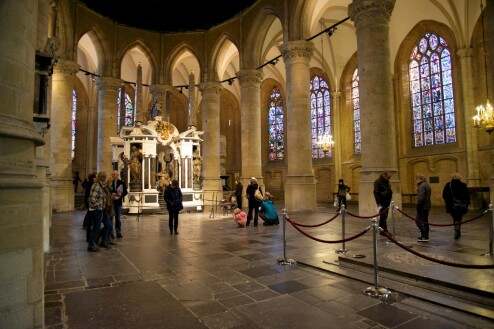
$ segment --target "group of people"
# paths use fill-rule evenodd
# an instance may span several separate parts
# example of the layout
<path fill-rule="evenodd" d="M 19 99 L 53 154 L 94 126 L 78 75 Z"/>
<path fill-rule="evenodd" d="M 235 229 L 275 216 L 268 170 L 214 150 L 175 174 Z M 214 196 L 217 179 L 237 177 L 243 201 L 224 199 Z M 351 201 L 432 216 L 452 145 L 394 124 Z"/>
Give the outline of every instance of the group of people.
<path fill-rule="evenodd" d="M 443 189 L 442 196 L 445 203 L 446 212 L 450 214 L 453 220 L 454 226 L 454 240 L 461 238 L 461 223 L 463 216 L 467 213 L 470 202 L 469 192 L 466 184 L 462 181 L 462 177 L 457 173 L 452 176 L 450 181 L 446 183 Z M 420 234 L 417 239 L 418 242 L 429 242 L 429 228 L 428 219 L 431 206 L 431 188 L 425 176 L 417 173 L 416 178 L 417 189 L 416 210 L 416 224 L 419 230 Z M 380 176 L 374 183 L 374 196 L 380 214 L 379 225 L 384 231 L 387 231 L 387 223 L 388 209 L 391 203 L 393 193 L 392 190 L 390 180 L 392 176 L 389 172 L 383 172 Z"/>
<path fill-rule="evenodd" d="M 125 183 L 119 179 L 118 171 L 114 171 L 108 181 L 105 171 L 90 175 L 84 185 L 85 193 L 85 205 L 88 209 L 84 220 L 83 227 L 87 232 L 86 236 L 88 244 L 88 251 L 95 252 L 99 250 L 98 246 L 108 249 L 115 244 L 114 239 L 119 239 L 123 238 L 122 232 L 121 213 L 123 199 L 127 193 Z"/>
<path fill-rule="evenodd" d="M 244 227 L 249 226 L 252 220 L 254 227 L 258 226 L 258 222 L 259 216 L 264 221 L 264 225 L 278 225 L 279 223 L 278 213 L 273 201 L 272 195 L 268 192 L 264 194 L 255 177 L 251 177 L 249 184 L 246 189 L 246 194 L 248 202 L 248 215 L 242 210 L 243 186 L 239 180 L 236 181 L 235 192 L 237 207 L 234 211 L 234 219 L 239 227 Z"/>

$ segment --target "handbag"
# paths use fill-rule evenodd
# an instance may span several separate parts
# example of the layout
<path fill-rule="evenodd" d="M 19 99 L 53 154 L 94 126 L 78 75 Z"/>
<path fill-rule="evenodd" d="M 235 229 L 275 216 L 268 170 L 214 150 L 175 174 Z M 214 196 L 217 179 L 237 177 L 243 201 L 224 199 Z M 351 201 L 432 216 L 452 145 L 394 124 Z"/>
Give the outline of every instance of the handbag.
<path fill-rule="evenodd" d="M 351 201 L 352 197 L 351 197 L 350 193 L 347 192 L 345 195 L 346 201 Z"/>
<path fill-rule="evenodd" d="M 261 192 L 258 190 L 257 189 L 254 195 L 254 196 L 257 201 L 261 201 L 263 200 L 263 196 Z"/>

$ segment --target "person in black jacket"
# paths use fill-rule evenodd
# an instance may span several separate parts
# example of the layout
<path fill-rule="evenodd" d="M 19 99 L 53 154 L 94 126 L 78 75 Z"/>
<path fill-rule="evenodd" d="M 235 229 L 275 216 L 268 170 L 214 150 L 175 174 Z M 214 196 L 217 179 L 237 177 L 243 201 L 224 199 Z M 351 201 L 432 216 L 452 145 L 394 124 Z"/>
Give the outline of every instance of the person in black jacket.
<path fill-rule="evenodd" d="M 171 184 L 166 187 L 164 193 L 164 197 L 169 215 L 169 224 L 170 234 L 178 234 L 178 219 L 179 213 L 183 208 L 182 198 L 182 194 L 177 180 L 173 180 Z"/>
<path fill-rule="evenodd" d="M 342 204 L 347 208 L 347 199 L 346 197 L 350 190 L 350 187 L 345 184 L 343 179 L 339 179 L 338 186 L 337 196 L 338 204 L 338 209 L 340 209 Z"/>
<path fill-rule="evenodd" d="M 386 210 L 390 205 L 392 198 L 392 191 L 390 181 L 391 173 L 387 172 L 383 172 L 379 177 L 374 183 L 374 196 L 380 215 L 379 225 L 383 230 L 387 232 L 387 223 L 388 211 Z"/>
<path fill-rule="evenodd" d="M 417 182 L 417 195 L 416 210 L 417 214 L 416 219 L 416 223 L 420 231 L 420 236 L 417 241 L 420 242 L 429 242 L 429 228 L 428 219 L 429 213 L 431 206 L 431 188 L 426 179 L 422 174 L 417 174 L 416 178 Z"/>
<path fill-rule="evenodd" d="M 443 191 L 442 196 L 445 202 L 446 207 L 446 211 L 452 216 L 455 227 L 455 231 L 454 240 L 461 238 L 461 223 L 463 216 L 467 213 L 470 202 L 470 197 L 468 189 L 466 184 L 461 181 L 461 176 L 457 173 L 452 176 L 451 181 L 445 184 Z"/>
<path fill-rule="evenodd" d="M 112 171 L 112 179 L 110 183 L 110 189 L 112 197 L 114 217 L 115 219 L 115 225 L 116 237 L 120 239 L 123 237 L 121 227 L 121 211 L 123 202 L 123 198 L 127 195 L 127 190 L 123 181 L 119 179 L 118 171 Z"/>
<path fill-rule="evenodd" d="M 243 202 L 242 201 L 243 186 L 240 180 L 236 180 L 235 189 L 235 195 L 237 206 L 237 208 L 242 209 Z"/>
<path fill-rule="evenodd" d="M 262 195 L 262 191 L 257 182 L 256 178 L 252 177 L 249 184 L 246 189 L 246 193 L 248 201 L 248 207 L 249 207 L 246 225 L 246 227 L 250 225 L 251 220 L 254 212 L 254 226 L 258 226 L 259 207 L 262 200 L 262 198 L 256 198 L 256 191 Z"/>

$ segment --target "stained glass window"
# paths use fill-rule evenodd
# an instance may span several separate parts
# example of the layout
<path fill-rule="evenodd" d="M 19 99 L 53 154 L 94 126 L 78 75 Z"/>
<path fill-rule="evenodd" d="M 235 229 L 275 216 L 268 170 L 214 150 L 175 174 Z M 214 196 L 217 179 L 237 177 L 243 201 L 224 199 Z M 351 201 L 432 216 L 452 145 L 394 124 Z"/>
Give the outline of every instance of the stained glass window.
<path fill-rule="evenodd" d="M 354 153 L 359 154 L 361 153 L 361 135 L 360 122 L 361 124 L 360 115 L 359 89 L 359 82 L 358 67 L 354 72 L 352 77 L 351 96 L 352 105 L 353 111 L 353 119 L 354 141 Z"/>
<path fill-rule="evenodd" d="M 135 114 L 134 110 L 134 106 L 130 97 L 124 89 L 125 88 L 119 88 L 117 95 L 117 132 L 119 132 L 122 125 L 127 126 L 133 126 L 134 122 L 134 116 Z M 124 106 L 122 109 L 121 104 L 122 98 L 124 101 Z"/>
<path fill-rule="evenodd" d="M 283 99 L 280 92 L 279 88 L 274 88 L 271 93 L 269 97 L 268 110 L 268 127 L 269 143 L 268 147 L 269 149 L 268 154 L 269 160 L 282 160 L 284 156 L 284 116 Z"/>
<path fill-rule="evenodd" d="M 420 40 L 411 53 L 409 66 L 410 88 L 413 128 L 413 146 L 418 147 L 439 144 L 456 143 L 456 130 L 454 100 L 452 80 L 452 67 L 451 52 L 445 40 L 440 36 L 434 33 L 426 33 Z"/>
<path fill-rule="evenodd" d="M 310 82 L 310 100 L 311 116 L 312 138 L 312 157 L 317 159 L 325 157 L 324 153 L 317 144 L 317 142 L 322 136 L 331 134 L 331 104 L 330 93 L 327 82 L 321 76 L 315 75 Z M 327 157 L 331 156 L 331 150 L 326 156 Z"/>
<path fill-rule="evenodd" d="M 73 160 L 75 156 L 76 141 L 77 127 L 76 116 L 77 118 L 77 95 L 75 90 L 72 90 L 72 98 L 71 119 L 71 155 Z"/>

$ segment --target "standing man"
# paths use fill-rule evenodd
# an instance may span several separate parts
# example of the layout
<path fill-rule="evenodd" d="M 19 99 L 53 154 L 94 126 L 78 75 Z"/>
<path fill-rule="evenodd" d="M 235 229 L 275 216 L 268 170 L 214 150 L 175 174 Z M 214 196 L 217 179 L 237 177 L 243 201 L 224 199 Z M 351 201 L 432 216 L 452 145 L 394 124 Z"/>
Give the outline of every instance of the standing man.
<path fill-rule="evenodd" d="M 417 174 L 416 178 L 417 184 L 417 200 L 416 209 L 417 213 L 416 218 L 416 223 L 420 231 L 420 235 L 417 240 L 419 242 L 429 242 L 429 228 L 428 219 L 429 213 L 431 206 L 431 188 L 426 179 L 422 174 Z"/>
<path fill-rule="evenodd" d="M 388 232 L 387 227 L 387 222 L 388 212 L 387 208 L 389 208 L 392 198 L 392 191 L 390 181 L 389 181 L 392 175 L 388 172 L 383 172 L 379 177 L 374 183 L 374 195 L 378 210 L 380 214 L 379 225 L 385 232 Z"/>
<path fill-rule="evenodd" d="M 459 173 L 455 173 L 452 177 L 451 181 L 445 184 L 442 195 L 445 202 L 446 207 L 446 211 L 452 216 L 454 224 L 455 232 L 454 237 L 455 241 L 461 237 L 461 222 L 464 215 L 468 212 L 468 208 L 470 203 L 470 197 L 468 189 L 466 184 L 462 181 L 462 177 Z"/>
<path fill-rule="evenodd" d="M 235 183 L 235 195 L 237 206 L 237 208 L 242 209 L 242 207 L 243 199 L 242 201 L 243 186 L 239 179 L 237 179 Z"/>
<path fill-rule="evenodd" d="M 126 193 L 126 189 L 123 181 L 119 179 L 118 171 L 112 171 L 112 180 L 110 185 L 110 189 L 112 197 L 113 206 L 115 221 L 115 229 L 117 238 L 122 238 L 123 236 L 121 233 L 121 212 L 123 201 L 124 196 L 125 197 Z"/>

